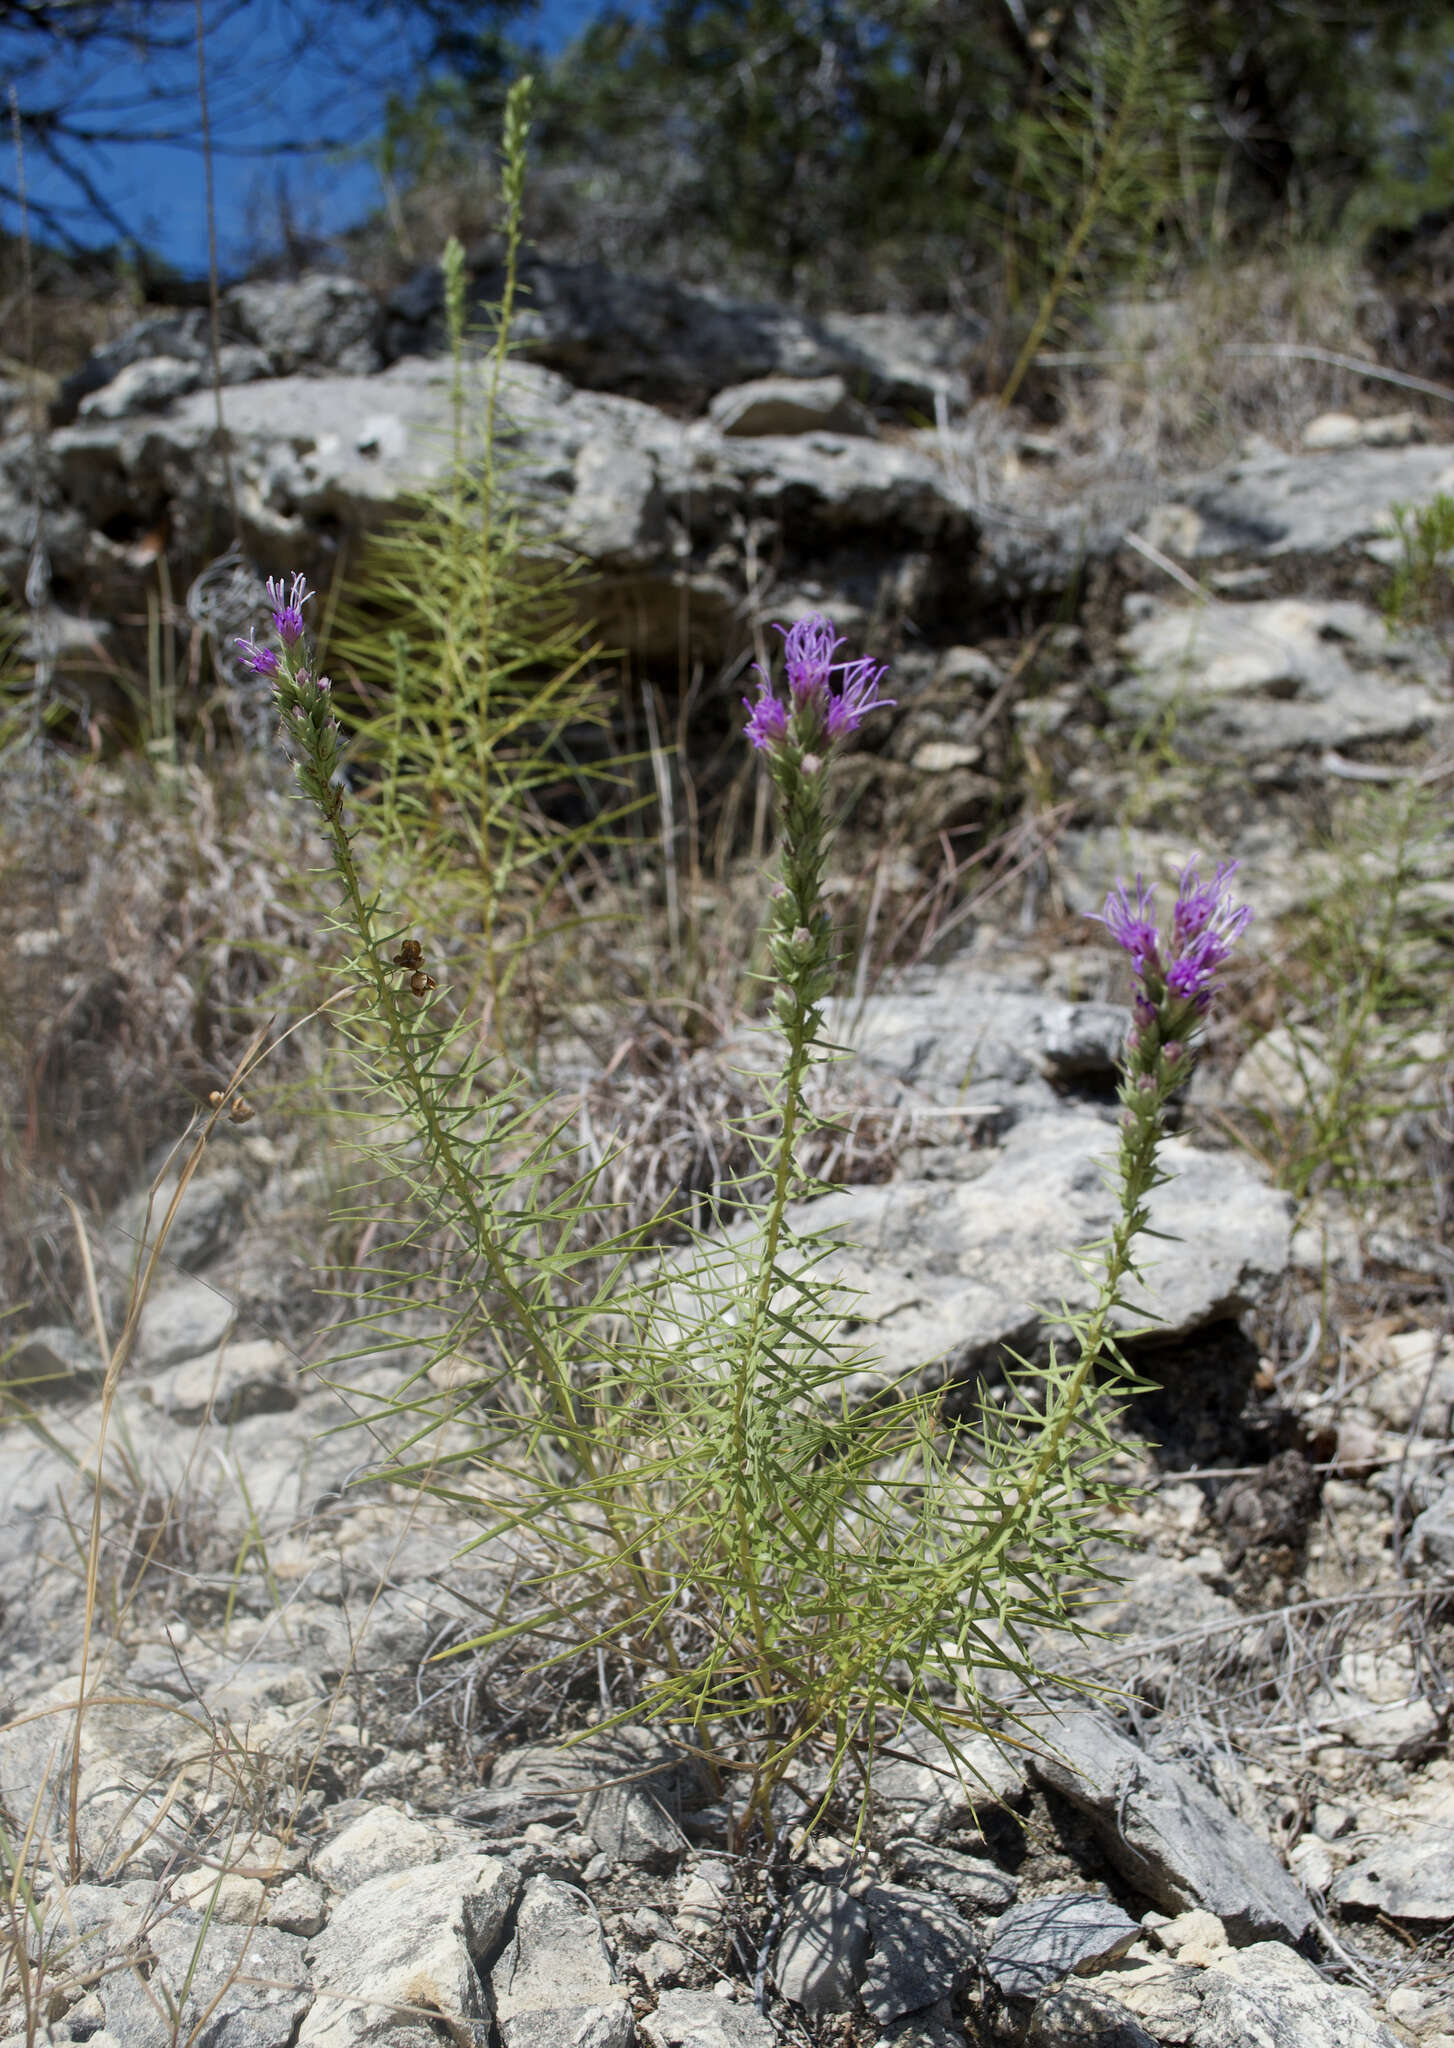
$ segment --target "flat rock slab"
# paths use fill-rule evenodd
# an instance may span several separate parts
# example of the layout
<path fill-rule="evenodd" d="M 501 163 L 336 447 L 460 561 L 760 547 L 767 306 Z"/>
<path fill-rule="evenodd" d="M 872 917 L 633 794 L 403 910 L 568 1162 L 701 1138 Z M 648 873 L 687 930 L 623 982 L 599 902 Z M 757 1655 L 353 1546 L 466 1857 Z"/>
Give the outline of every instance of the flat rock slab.
<path fill-rule="evenodd" d="M 811 2012 L 847 2012 L 855 2010 L 872 1940 L 869 1917 L 864 1901 L 842 1887 L 824 1883 L 799 1885 L 788 1905 L 774 1963 L 774 1978 L 781 1996 Z"/>
<path fill-rule="evenodd" d="M 188 1426 L 209 1419 L 225 1427 L 253 1416 L 291 1411 L 298 1405 L 299 1395 L 292 1363 L 283 1346 L 270 1339 L 224 1344 L 220 1349 L 172 1367 L 151 1389 L 154 1401 L 175 1422 Z"/>
<path fill-rule="evenodd" d="M 1035 1719 L 1032 1733 L 1045 1747 L 1032 1757 L 1032 1768 L 1041 1782 L 1086 1814 L 1111 1861 L 1133 1885 L 1164 1910 L 1174 1913 L 1198 1906 L 1218 1916 L 1234 1941 L 1258 1941 L 1270 1935 L 1298 1941 L 1314 1926 L 1314 1908 L 1270 1848 L 1180 1765 L 1154 1759 L 1102 1717 L 1084 1709 Z"/>
<path fill-rule="evenodd" d="M 1180 551 L 1199 558 L 1238 554 L 1322 556 L 1365 543 L 1392 530 L 1392 506 L 1407 501 L 1425 502 L 1441 490 L 1454 489 L 1454 448 L 1435 446 L 1382 449 L 1363 447 L 1332 452 L 1291 455 L 1267 446 L 1180 486 L 1176 500 L 1196 516 Z"/>
<path fill-rule="evenodd" d="M 1118 1970 L 1091 1982 L 1089 1990 L 1106 1993 L 1137 2017 L 1156 2042 L 1177 2048 L 1397 2048 L 1398 2036 L 1374 2016 L 1358 1993 L 1323 1978 L 1302 1956 L 1279 1942 L 1265 1942 L 1219 1955 L 1209 1967 L 1159 1963 Z"/>
<path fill-rule="evenodd" d="M 509 1942 L 490 1974 L 496 2021 L 503 2048 L 556 2048 L 562 2043 L 589 2044 L 589 2048 L 629 2048 L 634 2038 L 634 2017 L 626 1988 L 618 1979 L 596 1909 L 584 1891 L 553 1878 L 537 1877 L 526 1884 Z"/>
<path fill-rule="evenodd" d="M 775 2048 L 779 2037 L 771 2022 L 750 2004 L 722 1998 L 710 1992 L 677 1990 L 664 1993 L 655 2011 L 641 2019 L 641 2033 L 650 2048 Z"/>
<path fill-rule="evenodd" d="M 922 1842 L 980 1826 L 980 1814 L 1016 1804 L 1028 1791 L 1027 1773 L 1019 1755 L 983 1734 L 960 1732 L 956 1737 L 957 1756 L 928 1727 L 911 1722 L 873 1759 L 872 1786 L 875 1800 L 903 1815 L 910 1823 L 905 1833 Z"/>
<path fill-rule="evenodd" d="M 1454 1924 L 1454 1826 L 1439 1825 L 1405 1837 L 1391 1837 L 1344 1871 L 1333 1885 L 1332 1895 L 1338 1906 L 1383 1913 L 1396 1920 Z"/>
<path fill-rule="evenodd" d="M 1178 746 L 1194 755 L 1200 751 L 1262 756 L 1281 750 L 1339 748 L 1416 736 L 1428 729 L 1448 702 L 1434 648 L 1395 638 L 1379 615 L 1357 601 L 1317 602 L 1290 598 L 1244 603 L 1172 603 L 1136 595 L 1127 604 L 1139 614 L 1120 644 L 1132 673 L 1117 687 L 1112 700 L 1118 715 L 1141 721 L 1156 711 L 1176 713 Z"/>
<path fill-rule="evenodd" d="M 136 1344 L 137 1365 L 144 1371 L 155 1371 L 217 1351 L 227 1340 L 237 1315 L 234 1305 L 225 1295 L 200 1280 L 182 1279 L 157 1287 L 149 1297 L 141 1315 Z"/>
<path fill-rule="evenodd" d="M 985 1959 L 985 1969 L 1004 1997 L 1035 1997 L 1072 1975 L 1083 1974 L 1121 1957 L 1142 1934 L 1141 1924 L 1103 1894 L 1077 1893 L 1031 1900 L 1014 1906 L 997 1921 Z"/>
<path fill-rule="evenodd" d="M 500 1942 L 520 1889 L 520 1878 L 510 1865 L 489 1855 L 466 1855 L 373 1878 L 338 1903 L 323 1933 L 309 1945 L 308 1958 L 318 1997 L 299 2034 L 299 2048 L 351 2048 L 417 2038 L 420 2044 L 438 2040 L 437 2014 L 467 2025 L 490 2020 L 489 2003 L 479 1972 Z"/>
<path fill-rule="evenodd" d="M 795 1231 L 841 1234 L 845 1249 L 830 1254 L 820 1270 L 851 1291 L 847 1329 L 879 1362 L 858 1376 L 863 1395 L 908 1374 L 932 1385 L 994 1360 L 1004 1347 L 1029 1348 L 1055 1328 L 1057 1303 L 1086 1309 L 1094 1296 L 1091 1284 L 1066 1254 L 1109 1233 L 1116 1207 L 1103 1175 L 1115 1149 L 1115 1128 L 1090 1114 L 1062 1113 L 1017 1124 L 985 1173 L 970 1183 L 912 1182 L 848 1188 L 799 1206 L 791 1214 Z M 1172 1139 L 1159 1154 L 1167 1179 L 1149 1199 L 1151 1228 L 1164 1236 L 1146 1241 L 1144 1290 L 1130 1289 L 1121 1329 L 1154 1324 L 1159 1334 L 1178 1335 L 1241 1312 L 1264 1299 L 1285 1271 L 1290 1241 L 1290 1202 L 1233 1153 L 1209 1153 Z"/>
<path fill-rule="evenodd" d="M 860 1988 L 860 2001 L 865 2009 L 881 2026 L 951 1997 L 969 1981 L 979 1961 L 980 1944 L 971 1926 L 934 1894 L 894 1885 L 869 1887 L 862 1895 L 871 1928 L 872 1947 Z"/>
<path fill-rule="evenodd" d="M 1059 1090 L 1081 1081 L 1110 1085 L 1131 1016 L 1120 1004 L 1059 1000 L 1007 978 L 952 962 L 942 968 L 913 971 L 892 988 L 869 996 L 862 1004 L 839 1000 L 825 1007 L 825 1036 L 847 1048 L 848 1057 L 835 1072 L 886 1102 L 942 1112 L 925 1120 L 924 1130 L 943 1140 L 961 1130 L 973 1135 L 1002 1130 L 1027 1115 L 1050 1113 L 1062 1106 Z"/>
<path fill-rule="evenodd" d="M 893 1874 L 912 1884 L 933 1889 L 948 1898 L 963 1912 L 1001 1913 L 1016 1899 L 1017 1887 L 994 1863 L 941 1845 L 906 1839 L 890 1844 L 889 1853 Z"/>

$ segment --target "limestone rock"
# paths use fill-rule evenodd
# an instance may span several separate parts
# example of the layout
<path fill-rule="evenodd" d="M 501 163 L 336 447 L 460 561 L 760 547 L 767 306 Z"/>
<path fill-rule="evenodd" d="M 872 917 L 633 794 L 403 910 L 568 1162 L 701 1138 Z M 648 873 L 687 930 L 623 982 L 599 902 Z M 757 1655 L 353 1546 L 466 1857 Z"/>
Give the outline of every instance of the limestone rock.
<path fill-rule="evenodd" d="M 970 1925 L 941 1900 L 930 1893 L 895 1885 L 869 1887 L 863 1894 L 872 1936 L 872 1947 L 859 1990 L 862 2007 L 882 2025 L 951 1997 L 968 1982 L 979 1959 L 979 1943 Z"/>
<path fill-rule="evenodd" d="M 1313 1907 L 1271 1850 L 1180 1765 L 1154 1759 L 1102 1717 L 1085 1709 L 1036 1719 L 1035 1735 L 1046 1746 L 1032 1758 L 1036 1777 L 1087 1815 L 1113 1864 L 1142 1892 L 1169 1913 L 1198 1905 L 1219 1916 L 1234 1940 L 1248 1941 L 1276 1935 L 1299 1941 L 1314 1925 Z"/>
<path fill-rule="evenodd" d="M 1446 1925 L 1454 1921 L 1454 1824 L 1429 1827 L 1409 1836 L 1391 1836 L 1344 1871 L 1333 1884 L 1332 1895 L 1337 1905 L 1386 1914 L 1392 1919 Z"/>
<path fill-rule="evenodd" d="M 1252 2041 L 1270 2048 L 1398 2048 L 1398 2036 L 1376 2019 L 1352 1991 L 1321 1976 L 1311 1963 L 1281 1943 L 1268 1940 L 1228 1954 L 1205 1972 L 1201 2007 L 1190 2048 L 1245 2048 Z"/>
<path fill-rule="evenodd" d="M 849 434 L 874 432 L 872 415 L 850 398 L 842 376 L 815 378 L 768 378 L 728 388 L 716 394 L 708 409 L 712 424 L 727 437 L 742 437 L 801 433 L 818 429 Z"/>
<path fill-rule="evenodd" d="M 1137 613 L 1121 644 L 1132 674 L 1113 693 L 1116 714 L 1130 721 L 1173 711 L 1179 748 L 1195 756 L 1224 752 L 1260 760 L 1275 750 L 1343 748 L 1419 735 L 1439 718 L 1443 696 L 1435 651 L 1395 637 L 1379 615 L 1355 600 L 1319 602 L 1291 598 L 1202 606 L 1138 596 L 1127 603 Z"/>
<path fill-rule="evenodd" d="M 375 1806 L 354 1818 L 311 1858 L 313 1873 L 335 1892 L 352 1893 L 365 1883 L 388 1874 L 437 1862 L 444 1846 L 439 1830 L 421 1819 L 387 1806 Z"/>
<path fill-rule="evenodd" d="M 204 1925 L 202 1913 L 179 1910 L 153 1920 L 146 1933 L 147 1961 L 144 1979 L 134 1967 L 106 1972 L 97 1988 L 108 2030 L 127 2048 L 168 2048 L 179 2038 L 192 2038 L 203 2048 L 290 2048 L 314 1999 L 304 1962 L 304 1943 L 269 1927 Z"/>
<path fill-rule="evenodd" d="M 519 1880 L 508 1864 L 487 1855 L 465 1855 L 375 1878 L 338 1903 L 324 1932 L 309 1945 L 308 1958 L 317 1999 L 299 2034 L 300 2048 L 359 2048 L 359 2044 L 423 2045 L 438 2039 L 436 2014 L 467 2028 L 489 2018 L 488 2002 L 478 1971 L 498 1946 L 519 1890 Z"/>
<path fill-rule="evenodd" d="M 1121 1956 L 1141 1936 L 1140 1924 L 1102 1894 L 1076 1893 L 1046 1897 L 1013 1906 L 995 1923 L 984 1966 L 1003 1996 L 1034 1997 L 1072 1975 L 1083 1974 Z"/>
<path fill-rule="evenodd" d="M 172 1369 L 150 1389 L 157 1404 L 173 1421 L 190 1426 L 207 1418 L 226 1428 L 251 1416 L 284 1413 L 296 1407 L 299 1399 L 293 1365 L 284 1347 L 272 1340 L 262 1339 L 224 1345 L 219 1351 L 190 1359 Z"/>
<path fill-rule="evenodd" d="M 641 2021 L 641 2031 L 650 2048 L 774 2048 L 779 2037 L 771 2022 L 750 2004 L 720 1998 L 711 1992 L 676 1990 L 663 1994 L 655 2010 Z"/>
<path fill-rule="evenodd" d="M 97 1389 L 104 1376 L 104 1367 L 94 1341 L 88 1342 L 66 1325 L 39 1327 L 23 1335 L 3 1367 L 4 1382 L 27 1400 L 47 1400 Z"/>
<path fill-rule="evenodd" d="M 772 1970 L 780 1995 L 811 2012 L 847 2012 L 855 2009 L 871 1943 L 869 1916 L 863 1901 L 841 1887 L 818 1882 L 798 1886 L 789 1903 Z"/>
<path fill-rule="evenodd" d="M 1013 1752 L 985 1735 L 961 1732 L 955 1738 L 959 1759 L 928 1729 L 917 1723 L 908 1723 L 888 1746 L 894 1754 L 875 1757 L 872 1782 L 875 1800 L 911 1815 L 911 1835 L 924 1841 L 979 1826 L 982 1812 L 1018 1802 L 1028 1790 L 1026 1773 Z"/>
<path fill-rule="evenodd" d="M 244 337 L 263 351 L 275 376 L 303 369 L 330 369 L 349 374 L 368 373 L 381 367 L 381 312 L 372 294 L 356 281 L 330 273 L 314 273 L 292 281 L 252 281 L 233 287 L 226 296 L 226 314 Z"/>
<path fill-rule="evenodd" d="M 165 1282 L 154 1289 L 143 1309 L 136 1342 L 136 1360 L 141 1370 L 154 1371 L 216 1351 L 227 1339 L 237 1315 L 233 1303 L 217 1289 L 200 1280 L 183 1278 Z"/>
<path fill-rule="evenodd" d="M 992 1862 L 940 1845 L 903 1838 L 889 1845 L 889 1858 L 894 1875 L 920 1887 L 929 1888 L 949 1898 L 963 1912 L 1002 1913 L 1016 1899 L 1016 1884 Z"/>
<path fill-rule="evenodd" d="M 1265 445 L 1181 485 L 1175 496 L 1198 516 L 1199 527 L 1193 552 L 1202 558 L 1233 554 L 1322 556 L 1364 544 L 1391 530 L 1391 507 L 1404 501 L 1421 503 L 1454 486 L 1454 456 L 1446 445 L 1384 449 L 1363 446 L 1331 452 L 1292 455 Z"/>
<path fill-rule="evenodd" d="M 1025 2048 L 1157 2048 L 1157 2043 L 1135 2017 L 1111 1995 L 1079 1985 L 1067 1985 L 1038 1999 L 1025 2036 Z"/>
<path fill-rule="evenodd" d="M 618 1980 L 594 1906 L 581 1890 L 548 1877 L 527 1882 L 510 1940 L 491 1974 L 496 2020 L 503 2048 L 552 2048 L 564 2041 L 592 2048 L 628 2048 L 634 2037 L 634 2018 L 625 1987 Z"/>

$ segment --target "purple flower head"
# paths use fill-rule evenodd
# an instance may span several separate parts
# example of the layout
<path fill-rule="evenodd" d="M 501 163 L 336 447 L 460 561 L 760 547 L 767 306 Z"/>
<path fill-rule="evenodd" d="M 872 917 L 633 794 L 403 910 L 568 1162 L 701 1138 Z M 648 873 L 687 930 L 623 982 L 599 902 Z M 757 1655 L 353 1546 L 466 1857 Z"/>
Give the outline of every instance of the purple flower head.
<path fill-rule="evenodd" d="M 287 648 L 293 647 L 302 636 L 305 630 L 301 607 L 314 595 L 308 590 L 304 576 L 295 573 L 290 590 L 285 596 L 283 578 L 268 578 L 266 590 L 275 628 Z"/>
<path fill-rule="evenodd" d="M 1234 904 L 1230 895 L 1231 879 L 1240 863 L 1226 862 L 1219 865 L 1212 883 L 1202 884 L 1195 863 L 1188 863 L 1179 876 L 1179 890 L 1172 921 L 1172 960 L 1165 975 L 1169 992 L 1194 1001 L 1205 1011 L 1216 988 L 1215 977 L 1252 918 L 1251 906 Z"/>
<path fill-rule="evenodd" d="M 244 660 L 254 673 L 267 677 L 276 676 L 281 665 L 279 655 L 270 648 L 258 646 L 252 638 L 238 638 L 234 641 Z"/>
<path fill-rule="evenodd" d="M 770 752 L 787 734 L 789 723 L 789 708 L 774 695 L 766 675 L 760 669 L 760 694 L 755 702 L 744 697 L 743 702 L 750 712 L 745 729 L 746 736 L 753 748 L 760 752 Z"/>
<path fill-rule="evenodd" d="M 876 664 L 870 659 L 864 658 L 855 663 L 843 666 L 839 690 L 830 698 L 826 718 L 826 729 L 830 740 L 856 732 L 869 713 L 876 709 L 890 707 L 896 702 L 878 695 L 879 686 L 887 672 L 886 666 Z"/>
<path fill-rule="evenodd" d="M 829 620 L 821 613 L 810 613 L 790 628 L 778 625 L 774 628 L 784 635 L 785 670 L 793 700 L 797 705 L 815 700 L 821 708 L 825 704 L 834 667 L 833 656 L 841 642 Z"/>
<path fill-rule="evenodd" d="M 808 774 L 819 772 L 824 741 L 833 742 L 856 731 L 871 711 L 894 703 L 878 694 L 887 669 L 865 658 L 852 663 L 833 659 L 842 642 L 829 619 L 819 613 L 810 613 L 791 627 L 774 626 L 783 635 L 787 698 L 777 698 L 769 672 L 757 664 L 759 695 L 755 701 L 743 699 L 750 713 L 745 734 L 755 749 L 771 753 L 791 732 L 804 753 L 803 768 Z"/>
<path fill-rule="evenodd" d="M 1139 873 L 1135 879 L 1136 896 L 1133 904 L 1128 896 L 1124 882 L 1119 881 L 1107 897 L 1103 913 L 1091 914 L 1092 920 L 1102 922 L 1110 935 L 1130 956 L 1132 967 L 1138 978 L 1144 977 L 1148 967 L 1159 964 L 1159 935 L 1154 914 L 1154 885 L 1147 885 Z"/>
<path fill-rule="evenodd" d="M 1181 870 L 1165 954 L 1155 918 L 1154 889 L 1137 874 L 1134 901 L 1121 881 L 1108 896 L 1104 912 L 1095 917 L 1127 952 L 1139 984 L 1133 1006 L 1137 1025 L 1150 1026 L 1165 996 L 1206 1011 L 1216 990 L 1216 976 L 1252 917 L 1251 908 L 1233 903 L 1230 893 L 1231 879 L 1239 863 L 1226 861 L 1219 866 L 1212 882 L 1204 884 L 1193 862 Z"/>

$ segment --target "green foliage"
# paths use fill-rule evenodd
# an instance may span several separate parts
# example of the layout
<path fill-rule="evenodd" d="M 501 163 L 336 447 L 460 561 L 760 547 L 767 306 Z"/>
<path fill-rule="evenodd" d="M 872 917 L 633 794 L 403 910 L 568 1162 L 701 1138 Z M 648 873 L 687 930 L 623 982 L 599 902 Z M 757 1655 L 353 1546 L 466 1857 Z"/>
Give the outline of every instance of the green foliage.
<path fill-rule="evenodd" d="M 1027 283 L 1037 298 L 1033 318 L 1000 397 L 1010 403 L 1066 302 L 1083 304 L 1107 292 L 1119 275 L 1146 263 L 1153 240 L 1179 195 L 1200 185 L 1198 128 L 1204 114 L 1195 74 L 1184 59 L 1181 0 L 1107 0 L 1093 38 L 1057 71 L 1016 120 L 1017 165 L 1005 222 L 1007 303 L 1013 311 Z"/>
<path fill-rule="evenodd" d="M 540 74 L 541 225 L 555 250 L 833 304 L 963 303 L 978 312 L 1011 244 L 1011 291 L 1033 309 L 1056 265 L 1055 228 L 1070 236 L 1103 162 L 1144 12 L 1131 0 L 1035 11 L 982 0 L 661 0 L 642 14 L 607 6 L 553 59 L 512 42 L 499 10 L 479 24 L 442 23 L 428 83 L 394 107 L 391 146 L 400 169 L 433 179 L 473 163 L 481 134 L 493 129 L 509 78 L 524 64 Z M 1076 260 L 1086 277 L 1114 281 L 1153 250 L 1174 258 L 1183 247 L 1392 219 L 1446 203 L 1453 9 L 1447 0 L 1417 0 L 1385 10 L 1327 0 L 1214 0 L 1207 7 L 1163 2 L 1151 60 L 1165 91 L 1155 111 L 1136 93 L 1147 154 L 1117 150 L 1125 205 L 1096 203 L 1101 232 Z M 1139 219 L 1131 185 L 1140 177 L 1152 200 Z"/>
<path fill-rule="evenodd" d="M 1286 949 L 1280 989 L 1286 1056 L 1277 1063 L 1285 1107 L 1263 1113 L 1269 1156 L 1281 1182 L 1300 1199 L 1328 1188 L 1358 1199 L 1361 1214 L 1398 1185 L 1416 1184 L 1423 1176 L 1411 1120 L 1438 1110 L 1439 1076 L 1454 1052 L 1446 1026 L 1454 1007 L 1454 929 L 1443 894 L 1452 856 L 1445 804 L 1439 794 L 1412 781 L 1402 789 L 1373 793 L 1346 814 L 1328 844 L 1328 884 L 1283 932 Z"/>
<path fill-rule="evenodd" d="M 1448 631 L 1454 624 L 1454 497 L 1441 492 L 1426 506 L 1395 505 L 1391 515 L 1402 551 L 1382 603 L 1389 626 L 1421 625 Z"/>
<path fill-rule="evenodd" d="M 614 1229 L 598 1194 L 604 1178 L 571 1148 L 563 1113 L 542 1112 L 481 1048 L 475 1019 L 441 995 L 416 1000 L 408 986 L 409 955 L 359 878 L 338 792 L 314 779 L 345 900 L 338 925 L 353 950 L 343 972 L 357 999 L 341 1013 L 357 1081 L 358 1150 L 372 1167 L 358 1213 L 379 1220 L 387 1187 L 416 1220 L 379 1260 L 356 1328 L 368 1356 L 431 1332 L 415 1370 L 364 1421 L 408 1434 L 389 1476 L 427 1488 L 482 1524 L 475 1543 L 499 1561 L 514 1612 L 459 1649 L 530 1638 L 543 1664 L 597 1649 L 612 1654 L 627 1698 L 617 1719 L 650 1717 L 689 1727 L 695 1747 L 726 1777 L 739 1782 L 738 1837 L 773 1828 L 773 1791 L 800 1761 L 825 1766 L 825 1799 L 851 1760 L 865 1772 L 884 1732 L 913 1718 L 945 1736 L 982 1723 L 984 1680 L 998 1672 L 1034 1689 L 1033 1633 L 1074 1626 L 1077 1600 L 1103 1572 L 1094 1555 L 1121 1490 L 1105 1469 L 1115 1449 L 1111 1407 L 1092 1398 L 1096 1371 L 1120 1364 L 1111 1333 L 1156 1171 L 1144 1113 L 1098 1303 L 1044 1367 L 1011 1367 L 1009 1410 L 945 1431 L 937 1393 L 889 1384 L 875 1400 L 855 1399 L 854 1380 L 868 1362 L 842 1339 L 848 1303 L 824 1272 L 832 1241 L 795 1225 L 792 1202 L 810 1192 L 796 1166 L 822 969 L 806 958 L 783 989 L 785 1023 L 770 1131 L 744 1129 L 766 1197 L 740 1191 L 750 1219 L 724 1239 L 696 1238 L 682 1254 L 647 1258 L 647 1231 Z"/>
<path fill-rule="evenodd" d="M 421 918 L 467 923 L 484 935 L 487 980 L 496 1001 L 507 996 L 516 963 L 539 935 L 555 882 L 586 840 L 601 846 L 625 797 L 609 748 L 610 707 L 581 621 L 579 564 L 551 545 L 510 499 L 505 445 L 513 396 L 508 356 L 517 289 L 530 86 L 528 77 L 511 87 L 506 104 L 502 180 L 507 259 L 502 301 L 490 311 L 491 344 L 482 359 L 469 351 L 463 249 L 454 241 L 445 252 L 446 308 L 453 365 L 451 442 L 443 479 L 413 499 L 405 516 L 371 545 L 339 619 L 337 652 L 355 673 L 366 709 L 353 723 L 353 759 L 364 776 L 367 819 L 383 859 L 405 877 Z"/>

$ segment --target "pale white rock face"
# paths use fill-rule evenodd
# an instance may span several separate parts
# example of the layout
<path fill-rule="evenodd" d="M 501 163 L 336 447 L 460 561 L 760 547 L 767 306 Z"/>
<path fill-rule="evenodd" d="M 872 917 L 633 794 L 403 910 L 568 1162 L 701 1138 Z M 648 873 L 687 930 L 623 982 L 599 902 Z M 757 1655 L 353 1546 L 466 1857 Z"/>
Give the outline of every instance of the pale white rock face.
<path fill-rule="evenodd" d="M 298 2039 L 305 2048 L 357 2048 L 357 2044 L 391 2041 L 402 2018 L 414 2017 L 421 2029 L 428 2029 L 431 2012 L 463 2023 L 488 2021 L 489 2001 L 477 1969 L 499 1940 L 519 1890 L 519 1879 L 507 1863 L 487 1855 L 461 1855 L 424 1867 L 398 1871 L 369 1880 L 337 1904 L 325 1930 L 308 1946 L 309 1971 L 317 1996 Z"/>
<path fill-rule="evenodd" d="M 836 375 L 813 379 L 772 378 L 756 380 L 718 392 L 709 405 L 711 423 L 729 438 L 796 433 L 821 429 L 838 432 L 874 434 L 873 415 L 851 398 L 844 378 Z"/>
<path fill-rule="evenodd" d="M 1262 754 L 1281 749 L 1340 748 L 1368 741 L 1414 737 L 1434 723 L 1447 701 L 1447 687 L 1433 648 L 1419 641 L 1394 637 L 1380 615 L 1355 600 L 1316 602 L 1289 598 L 1246 602 L 1217 601 L 1204 606 L 1140 595 L 1127 602 L 1131 621 L 1120 645 L 1129 671 L 1115 689 L 1114 702 L 1121 717 L 1173 716 L 1177 747 L 1194 755 L 1216 752 Z"/>
<path fill-rule="evenodd" d="M 361 1814 L 312 1857 L 312 1872 L 335 1891 L 350 1893 L 373 1878 L 438 1861 L 445 1845 L 439 1830 L 423 1820 L 390 1807 L 380 1806 Z"/>
<path fill-rule="evenodd" d="M 548 1877 L 527 1882 L 509 1943 L 490 1974 L 496 2020 L 505 2048 L 549 2048 L 558 2040 L 581 2044 L 581 2048 L 628 2048 L 634 2037 L 634 2018 L 626 1986 L 619 1981 L 594 1905 L 583 1891 Z"/>

